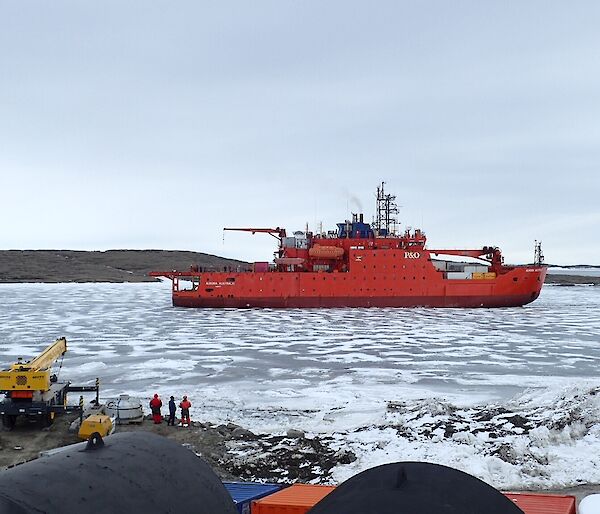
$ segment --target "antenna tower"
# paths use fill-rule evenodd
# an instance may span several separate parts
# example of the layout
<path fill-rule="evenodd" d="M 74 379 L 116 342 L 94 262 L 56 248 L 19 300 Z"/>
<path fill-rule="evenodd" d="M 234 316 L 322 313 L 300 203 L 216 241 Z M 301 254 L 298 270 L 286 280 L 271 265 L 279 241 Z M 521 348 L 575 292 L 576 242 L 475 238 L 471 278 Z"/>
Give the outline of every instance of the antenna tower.
<path fill-rule="evenodd" d="M 534 244 L 534 264 L 537 265 L 542 265 L 544 262 L 544 257 L 541 246 L 541 241 L 536 240 Z"/>
<path fill-rule="evenodd" d="M 380 186 L 377 187 L 376 202 L 376 216 L 373 225 L 377 232 L 381 235 L 390 235 L 395 234 L 398 222 L 396 215 L 397 215 L 399 211 L 396 202 L 396 195 L 385 194 L 384 188 L 385 182 L 382 182 Z"/>

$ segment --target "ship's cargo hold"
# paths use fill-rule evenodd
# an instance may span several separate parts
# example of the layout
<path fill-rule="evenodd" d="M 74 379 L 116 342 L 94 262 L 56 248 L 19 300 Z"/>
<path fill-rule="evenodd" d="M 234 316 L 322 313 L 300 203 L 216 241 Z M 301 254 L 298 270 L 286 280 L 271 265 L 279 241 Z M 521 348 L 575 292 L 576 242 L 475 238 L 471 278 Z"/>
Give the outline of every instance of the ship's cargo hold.
<path fill-rule="evenodd" d="M 245 482 L 224 482 L 224 486 L 230 494 L 235 504 L 238 514 L 251 514 L 251 502 L 259 499 L 274 493 L 282 489 L 280 484 L 259 483 Z"/>
<path fill-rule="evenodd" d="M 274 264 L 255 263 L 253 272 L 231 272 L 151 271 L 150 276 L 163 276 L 172 279 L 172 298 L 174 306 L 208 308 L 304 308 L 363 307 L 461 307 L 466 308 L 522 306 L 535 300 L 539 295 L 547 272 L 540 246 L 536 245 L 533 265 L 505 265 L 500 248 L 487 246 L 473 249 L 451 249 L 429 250 L 425 233 L 418 229 L 397 232 L 395 196 L 384 194 L 383 183 L 377 193 L 376 214 L 373 225 L 364 222 L 363 214 L 353 214 L 351 219 L 337 225 L 337 231 L 295 232 L 293 237 L 288 237 L 285 228 L 230 228 L 224 229 L 269 234 L 279 241 Z M 179 282 L 187 277 L 197 281 L 198 287 L 183 289 Z"/>
<path fill-rule="evenodd" d="M 316 259 L 341 259 L 344 254 L 344 249 L 336 246 L 323 246 L 316 244 L 311 248 L 310 248 L 308 253 L 311 258 Z"/>
<path fill-rule="evenodd" d="M 141 423 L 143 420 L 143 408 L 141 402 L 138 398 L 133 398 L 126 394 L 123 394 L 117 399 L 110 400 L 106 402 L 105 409 L 106 414 L 113 418 L 115 420 L 115 424 L 119 425 L 135 423 Z"/>
<path fill-rule="evenodd" d="M 486 483 L 464 472 L 441 465 L 419 462 L 400 462 L 375 467 L 358 474 L 344 482 L 311 509 L 308 514 L 361 514 L 368 513 L 387 514 L 408 513 L 431 514 L 465 514 L 469 513 L 502 514 L 523 514 L 521 510 L 508 498 Z"/>
<path fill-rule="evenodd" d="M 111 419 L 109 416 L 101 414 L 93 414 L 83 420 L 79 429 L 78 436 L 81 439 L 87 440 L 92 434 L 97 433 L 104 437 L 110 434 L 113 429 L 113 424 Z"/>
<path fill-rule="evenodd" d="M 83 452 L 81 443 L 54 454 L 22 464 L 0 472 L 0 512 L 20 513 L 73 514 L 153 513 L 180 512 L 202 514 L 236 514 L 234 503 L 218 477 L 206 463 L 192 452 L 165 437 L 146 432 L 125 432 L 112 435 L 103 442 L 95 436 Z"/>
<path fill-rule="evenodd" d="M 305 514 L 316 504 L 336 488 L 331 486 L 300 484 L 293 484 L 293 485 L 259 500 L 252 502 L 251 514 Z"/>
<path fill-rule="evenodd" d="M 508 498 L 526 514 L 576 514 L 576 498 L 573 496 L 545 494 L 520 493 L 505 493 L 505 496 Z"/>

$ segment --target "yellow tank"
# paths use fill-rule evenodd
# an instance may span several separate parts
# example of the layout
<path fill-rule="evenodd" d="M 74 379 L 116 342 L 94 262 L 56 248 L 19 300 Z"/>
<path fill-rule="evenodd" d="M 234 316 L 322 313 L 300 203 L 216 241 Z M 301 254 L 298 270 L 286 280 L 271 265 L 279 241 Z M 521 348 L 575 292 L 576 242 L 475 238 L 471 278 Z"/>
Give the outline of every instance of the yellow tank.
<path fill-rule="evenodd" d="M 94 414 L 83 420 L 78 435 L 80 439 L 87 440 L 94 432 L 98 432 L 103 437 L 111 433 L 113 426 L 112 420 L 109 416 L 100 414 Z"/>

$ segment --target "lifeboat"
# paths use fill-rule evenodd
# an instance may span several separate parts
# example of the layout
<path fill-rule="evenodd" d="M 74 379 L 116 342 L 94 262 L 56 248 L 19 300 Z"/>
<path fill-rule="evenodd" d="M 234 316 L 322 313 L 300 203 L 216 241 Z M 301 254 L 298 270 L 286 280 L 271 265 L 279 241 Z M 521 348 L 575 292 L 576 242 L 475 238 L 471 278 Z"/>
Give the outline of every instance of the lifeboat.
<path fill-rule="evenodd" d="M 341 259 L 344 254 L 344 249 L 340 247 L 334 246 L 327 246 L 315 245 L 309 249 L 309 257 L 316 259 Z"/>

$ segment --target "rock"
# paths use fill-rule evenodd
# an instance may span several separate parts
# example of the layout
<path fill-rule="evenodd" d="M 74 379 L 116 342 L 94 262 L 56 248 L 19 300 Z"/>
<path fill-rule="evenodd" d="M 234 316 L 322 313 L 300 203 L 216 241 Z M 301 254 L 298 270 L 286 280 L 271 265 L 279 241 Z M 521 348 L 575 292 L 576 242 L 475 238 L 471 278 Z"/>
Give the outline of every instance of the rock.
<path fill-rule="evenodd" d="M 349 464 L 357 460 L 356 456 L 353 452 L 348 450 L 340 449 L 334 455 L 334 459 L 340 464 Z"/>
<path fill-rule="evenodd" d="M 516 452 L 512 446 L 506 443 L 501 443 L 496 449 L 491 452 L 491 455 L 493 455 L 508 463 L 513 464 L 517 464 L 518 460 L 518 456 Z"/>
<path fill-rule="evenodd" d="M 287 437 L 289 438 L 300 439 L 304 439 L 305 435 L 304 431 L 295 429 L 288 429 L 286 433 Z"/>
<path fill-rule="evenodd" d="M 233 429 L 232 433 L 231 431 L 231 436 L 235 439 L 256 439 L 256 435 L 252 432 L 251 431 L 238 426 L 237 428 Z"/>
<path fill-rule="evenodd" d="M 231 430 L 229 430 L 227 426 L 222 424 L 220 425 L 218 425 L 215 429 L 218 433 L 224 436 L 226 436 L 230 434 Z"/>

